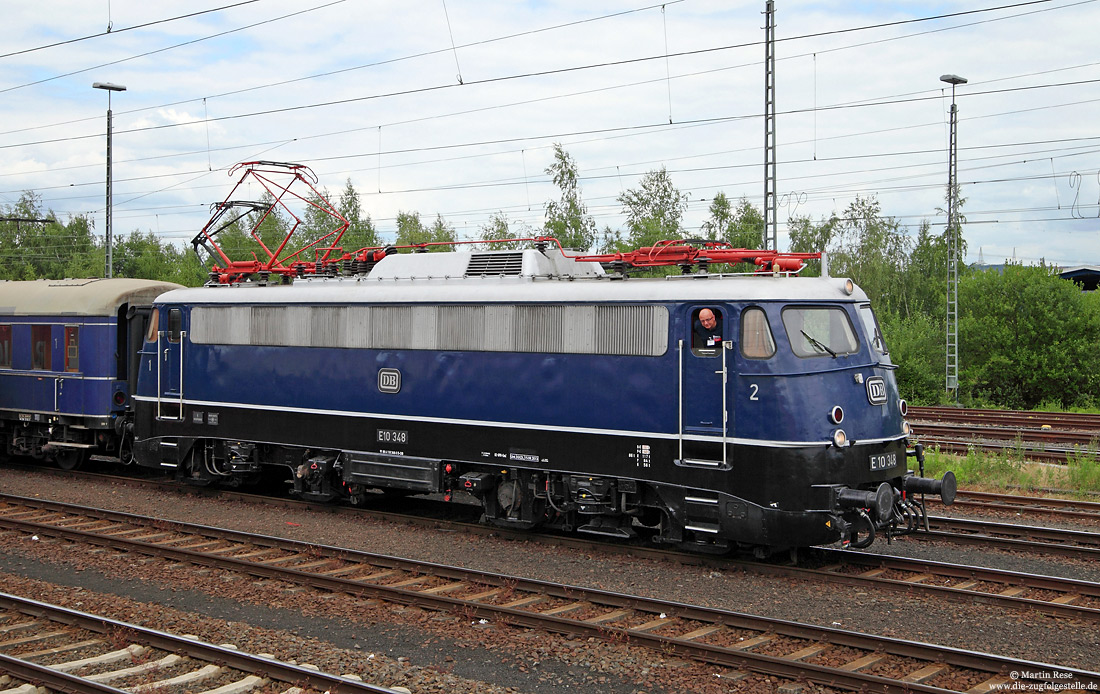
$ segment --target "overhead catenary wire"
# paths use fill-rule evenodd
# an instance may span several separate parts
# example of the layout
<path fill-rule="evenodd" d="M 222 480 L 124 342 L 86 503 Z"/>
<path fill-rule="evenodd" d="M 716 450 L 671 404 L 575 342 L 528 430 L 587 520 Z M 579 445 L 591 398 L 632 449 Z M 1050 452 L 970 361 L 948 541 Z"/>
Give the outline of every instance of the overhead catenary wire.
<path fill-rule="evenodd" d="M 387 155 L 387 161 L 380 161 L 376 159 L 373 161 L 357 161 L 354 159 L 348 159 L 349 166 L 342 166 L 337 162 L 332 162 L 336 165 L 331 165 L 325 166 L 320 159 L 315 163 L 319 165 L 316 170 L 324 177 L 331 174 L 332 171 L 342 169 L 353 172 L 365 169 L 364 165 L 371 164 L 374 169 L 382 175 L 381 169 L 384 168 L 389 171 L 396 167 L 407 167 L 421 165 L 422 161 L 413 161 L 415 160 L 438 161 L 453 161 L 464 158 L 484 155 L 473 152 L 473 148 L 468 151 L 459 149 L 450 151 L 459 156 L 450 156 L 448 151 L 435 151 L 431 149 L 425 149 L 419 154 L 406 153 L 399 156 L 391 156 Z M 619 133 L 599 133 L 576 135 L 571 135 L 570 138 L 577 142 L 587 141 L 594 142 L 611 138 L 626 137 L 644 137 L 648 139 L 639 141 L 640 146 L 638 149 L 644 151 L 654 157 L 654 162 L 673 161 L 681 157 L 674 157 L 670 159 L 660 157 L 661 151 L 660 146 L 652 147 L 647 146 L 651 139 L 654 144 L 667 141 L 664 137 L 655 134 L 667 131 L 653 129 L 651 134 L 646 131 L 631 132 L 627 131 Z M 517 143 L 513 145 L 506 143 L 494 145 L 486 148 L 494 150 L 515 151 L 519 150 L 522 159 L 525 153 L 529 154 L 531 152 L 548 146 L 548 143 L 532 140 L 532 141 Z M 701 176 L 695 176 L 686 186 L 692 189 L 693 193 L 692 200 L 696 198 L 695 191 L 704 191 L 704 186 L 716 184 L 719 179 L 728 177 L 703 175 Z M 612 166 L 618 167 L 618 171 L 622 173 L 626 173 L 629 167 L 622 162 L 626 159 L 630 159 L 630 154 L 624 157 L 621 154 L 611 159 L 606 158 L 594 163 L 605 165 L 605 168 Z M 481 182 L 478 180 L 471 180 L 475 178 L 492 178 L 492 176 L 479 177 L 461 176 L 454 176 L 451 182 L 466 185 L 468 191 L 470 186 L 476 186 Z M 864 169 L 868 167 L 857 164 L 849 166 L 837 166 L 834 175 L 851 177 L 852 169 Z M 303 150 L 307 148 L 297 147 L 292 159 L 295 161 L 301 161 L 309 163 L 311 161 L 307 156 L 312 153 Z M 446 182 L 446 177 L 441 176 L 429 178 L 425 176 L 424 183 L 428 184 L 424 188 L 431 191 L 442 178 Z M 528 198 L 532 195 L 536 195 L 536 179 L 539 177 L 528 177 L 525 171 L 524 176 L 531 188 Z M 208 172 L 211 168 L 209 159 L 211 150 L 215 152 L 219 151 L 219 147 L 210 147 L 208 144 L 207 149 L 207 161 L 203 163 Z M 193 184 L 189 184 L 185 183 L 177 188 L 177 190 L 196 191 L 200 189 Z M 451 136 L 447 139 L 453 142 L 462 131 L 461 129 L 456 127 L 447 133 Z M 405 189 L 409 181 L 405 180 L 401 180 L 399 184 L 393 187 L 395 193 Z M 388 131 L 386 140 L 395 145 L 400 141 L 400 133 L 391 138 Z M 448 214 L 447 210 L 457 207 L 452 204 L 441 204 L 437 209 L 442 210 L 444 214 Z M 673 172 L 681 170 L 688 171 L 697 171 L 707 167 L 692 167 L 688 169 L 681 167 L 674 167 Z M 532 132 L 551 132 L 553 128 L 539 128 L 527 128 Z M 692 149 L 699 151 L 700 148 L 688 147 L 680 151 L 692 157 Z M 355 155 L 359 147 L 345 148 L 345 153 Z M 564 128 L 559 132 L 582 132 L 579 128 L 575 129 L 571 128 Z M 584 167 L 584 173 L 588 174 L 596 172 L 590 165 Z M 412 116 L 419 116 L 421 120 L 432 117 L 429 113 L 427 116 L 413 112 Z M 706 128 L 713 127 L 708 123 L 698 123 L 695 127 Z M 481 170 L 481 164 L 479 163 L 467 170 L 471 171 L 476 171 Z M 798 188 L 806 184 L 792 180 L 792 186 Z M 976 109 L 972 108 L 967 111 L 967 116 L 974 116 Z M 1038 98 L 1033 101 L 1039 103 L 1044 103 L 1048 100 L 1044 98 Z M 496 151 L 483 156 L 486 156 L 500 156 L 500 152 Z M 641 172 L 636 173 L 632 172 L 625 175 L 632 177 L 639 176 Z M 585 149 L 580 149 L 581 161 L 584 161 Z M 477 136 L 463 139 L 468 139 L 472 142 L 480 140 Z M 372 156 L 368 151 L 363 151 L 361 156 L 366 157 Z M 829 155 L 829 150 L 836 151 L 836 148 L 825 148 L 824 153 Z M 380 146 L 376 151 L 375 157 L 383 153 Z M 357 180 L 356 184 L 362 191 L 361 180 Z M 566 121 L 563 121 L 569 126 L 573 126 L 578 124 Z M 195 164 L 198 164 L 198 157 L 194 157 L 191 161 Z M 828 130 L 823 134 L 830 135 L 836 130 Z M 743 157 L 735 157 L 734 162 L 742 161 Z M 435 145 L 435 142 L 428 141 L 421 144 Z M 730 150 L 727 143 L 721 143 L 725 145 L 722 149 Z M 1059 189 L 1064 186 L 1064 180 L 1059 182 Z M 161 181 L 171 181 L 174 179 L 168 178 L 162 178 Z M 184 165 L 186 169 L 197 168 L 189 165 Z M 669 77 L 667 71 L 664 77 L 667 83 Z M 645 158 L 642 156 L 635 156 L 632 160 Z M 327 154 L 330 152 L 318 151 L 317 154 Z M 157 198 L 169 202 L 168 197 Z M 707 160 L 701 160 L 701 163 L 713 163 Z M 677 107 L 678 115 L 680 115 L 680 108 L 678 102 Z M 369 146 L 361 149 L 366 150 L 374 149 Z M 160 186 L 154 182 L 154 186 L 146 186 L 147 188 Z M 506 196 L 501 196 L 505 198 L 502 202 L 509 202 Z M 660 101 L 658 98 L 657 102 L 658 110 L 660 107 Z M 1065 105 L 1053 105 L 1054 109 Z M 194 148 L 201 153 L 202 149 L 201 147 Z M 732 109 L 727 112 L 736 112 L 738 109 Z M 498 164 L 494 162 L 491 166 L 495 168 Z M 710 113 L 703 113 L 699 115 L 713 115 Z M 596 148 L 591 148 L 587 151 L 596 151 Z M 933 164 L 926 165 L 930 168 L 934 168 Z M 675 154 L 678 152 L 670 151 L 669 154 Z M 872 154 L 868 153 L 869 156 L 877 156 L 877 154 Z M 423 172 L 428 173 L 428 169 L 426 167 Z M 817 116 L 817 109 L 812 112 Z M 393 181 L 397 182 L 398 178 L 394 177 Z M 428 200 L 427 195 L 421 199 Z M 517 128 L 516 130 L 523 131 L 523 128 Z M 815 146 L 817 143 L 817 138 L 814 139 Z M 172 196 L 176 200 L 180 199 L 176 196 Z M 1077 117 L 1075 111 L 1072 117 Z M 338 155 L 341 152 L 331 152 Z M 390 176 L 386 174 L 387 179 L 390 180 Z M 652 37 L 656 40 L 660 40 L 655 36 Z M 215 142 L 213 144 L 217 145 L 222 143 Z M 138 173 L 145 173 L 139 169 Z M 528 199 L 528 208 L 530 205 L 530 200 Z M 1087 99 L 1086 101 L 1078 103 L 1088 103 Z M 830 160 L 827 156 L 825 162 Z M 209 122 L 206 127 L 211 127 Z M 920 118 L 912 120 L 920 121 Z M 299 136 L 302 133 L 294 133 Z M 707 138 L 706 133 L 702 137 Z M 705 156 L 701 154 L 693 156 Z M 490 167 L 486 165 L 486 171 Z M 328 170 L 322 173 L 322 169 Z M 844 179 L 838 179 L 838 183 Z M 538 204 L 534 209 L 538 210 Z M 519 132 L 521 135 L 527 133 Z M 284 140 L 283 142 L 289 142 L 289 140 Z M 784 146 L 790 144 L 785 142 Z M 391 149 L 398 149 L 395 147 L 391 147 Z M 639 119 L 640 122 L 646 119 Z M 1043 163 L 1049 166 L 1048 162 Z M 463 57 L 465 63 L 465 53 Z M 507 65 L 505 61 L 502 65 Z M 678 179 L 677 183 L 682 183 Z M 221 128 L 220 130 L 214 132 L 221 132 Z M 347 141 L 351 143 L 352 139 Z M 306 157 L 301 156 L 304 153 Z M 144 159 L 140 157 L 136 159 Z M 652 35 L 656 32 L 651 32 Z M 583 180 L 590 180 L 586 178 Z"/>

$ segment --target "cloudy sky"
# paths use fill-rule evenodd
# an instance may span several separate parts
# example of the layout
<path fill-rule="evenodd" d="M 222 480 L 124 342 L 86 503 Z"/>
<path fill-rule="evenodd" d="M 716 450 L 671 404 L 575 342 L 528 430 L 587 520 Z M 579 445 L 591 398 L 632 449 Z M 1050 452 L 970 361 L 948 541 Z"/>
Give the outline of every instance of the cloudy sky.
<path fill-rule="evenodd" d="M 662 165 L 691 200 L 685 221 L 690 233 L 698 229 L 716 192 L 763 204 L 764 0 L 670 0 L 663 5 L 614 0 L 592 2 L 433 0 L 191 0 L 6 0 L 6 38 L 0 56 L 0 203 L 10 204 L 31 189 L 58 215 L 88 214 L 103 231 L 106 91 L 91 89 L 94 81 L 126 85 L 127 91 L 113 95 L 115 232 L 150 231 L 184 244 L 205 224 L 210 203 L 226 198 L 238 178 L 227 173 L 234 163 L 261 159 L 307 164 L 334 195 L 351 179 L 381 232 L 393 234 L 397 211 L 418 211 L 427 221 L 441 215 L 461 236 L 474 237 L 493 214 L 504 214 L 516 230 L 542 225 L 544 204 L 558 195 L 545 172 L 557 141 L 579 164 L 583 198 L 600 227 L 622 228 L 624 215 L 616 197 Z M 896 2 L 776 0 L 779 244 L 786 248 L 785 222 L 790 215 L 826 216 L 861 196 L 875 196 L 884 211 L 914 232 L 923 219 L 942 231 L 951 90 L 939 77 L 949 72 L 969 79 L 957 89 L 959 166 L 970 262 L 1039 261 L 1065 265 L 1100 264 L 1100 55 L 1096 40 L 1100 6 L 1097 0 Z"/>

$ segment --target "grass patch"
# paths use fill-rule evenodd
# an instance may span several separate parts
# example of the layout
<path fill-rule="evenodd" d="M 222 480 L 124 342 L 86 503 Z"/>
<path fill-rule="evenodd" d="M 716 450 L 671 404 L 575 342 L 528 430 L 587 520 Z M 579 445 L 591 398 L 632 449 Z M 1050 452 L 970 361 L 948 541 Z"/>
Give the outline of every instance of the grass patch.
<path fill-rule="evenodd" d="M 1084 496 L 1100 493 L 1100 456 L 1095 446 L 1077 449 L 1065 465 L 1041 463 L 1026 460 L 1021 449 L 1011 449 L 996 453 L 983 453 L 971 450 L 965 456 L 943 453 L 936 449 L 925 449 L 925 476 L 939 478 L 948 470 L 953 471 L 961 488 L 992 491 L 1026 490 L 1062 490 Z"/>

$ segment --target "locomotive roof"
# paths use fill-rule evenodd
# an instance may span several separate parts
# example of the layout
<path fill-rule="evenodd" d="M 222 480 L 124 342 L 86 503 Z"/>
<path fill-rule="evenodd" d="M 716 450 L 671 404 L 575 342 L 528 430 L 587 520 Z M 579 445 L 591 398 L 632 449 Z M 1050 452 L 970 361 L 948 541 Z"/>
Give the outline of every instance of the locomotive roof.
<path fill-rule="evenodd" d="M 174 291 L 161 299 L 166 302 L 196 304 L 306 303 L 311 304 L 384 303 L 581 302 L 715 301 L 734 300 L 765 301 L 867 301 L 865 293 L 857 287 L 850 296 L 845 290 L 846 279 L 826 277 L 816 278 L 713 274 L 654 278 L 611 279 L 597 263 L 575 261 L 555 249 L 544 252 L 534 250 L 481 253 L 460 252 L 388 255 L 365 276 L 298 279 L 291 285 L 260 286 L 245 284 L 212 286 Z"/>
<path fill-rule="evenodd" d="M 123 278 L 79 279 L 19 281 L 0 281 L 0 315 L 13 316 L 60 315 L 83 316 L 114 316 L 123 303 L 136 304 L 151 304 L 156 297 L 168 291 L 183 288 L 179 284 L 150 280 Z"/>

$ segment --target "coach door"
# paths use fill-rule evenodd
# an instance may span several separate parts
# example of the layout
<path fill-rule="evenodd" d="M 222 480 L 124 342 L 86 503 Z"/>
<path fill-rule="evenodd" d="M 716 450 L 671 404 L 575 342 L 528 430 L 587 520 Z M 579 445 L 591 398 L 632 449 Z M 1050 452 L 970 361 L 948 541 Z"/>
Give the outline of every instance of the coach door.
<path fill-rule="evenodd" d="M 64 373 L 55 379 L 54 408 L 56 412 L 66 414 L 83 414 L 83 399 L 84 383 L 80 376 L 80 325 L 66 325 L 62 327 L 63 351 L 63 360 L 62 369 L 55 369 Z"/>
<path fill-rule="evenodd" d="M 167 308 L 165 330 L 158 331 L 158 419 L 182 419 L 183 387 L 183 350 L 186 333 L 183 329 L 182 308 Z"/>
<path fill-rule="evenodd" d="M 721 453 L 714 447 L 714 456 L 717 460 L 692 460 L 698 464 L 722 465 L 726 462 L 724 440 L 728 434 L 728 412 L 726 392 L 727 364 L 731 363 L 730 318 L 728 311 L 716 305 L 708 306 L 700 305 L 692 307 L 686 316 L 688 329 L 679 341 L 680 383 L 680 414 L 681 460 L 684 439 L 702 436 L 720 438 L 723 442 Z"/>

